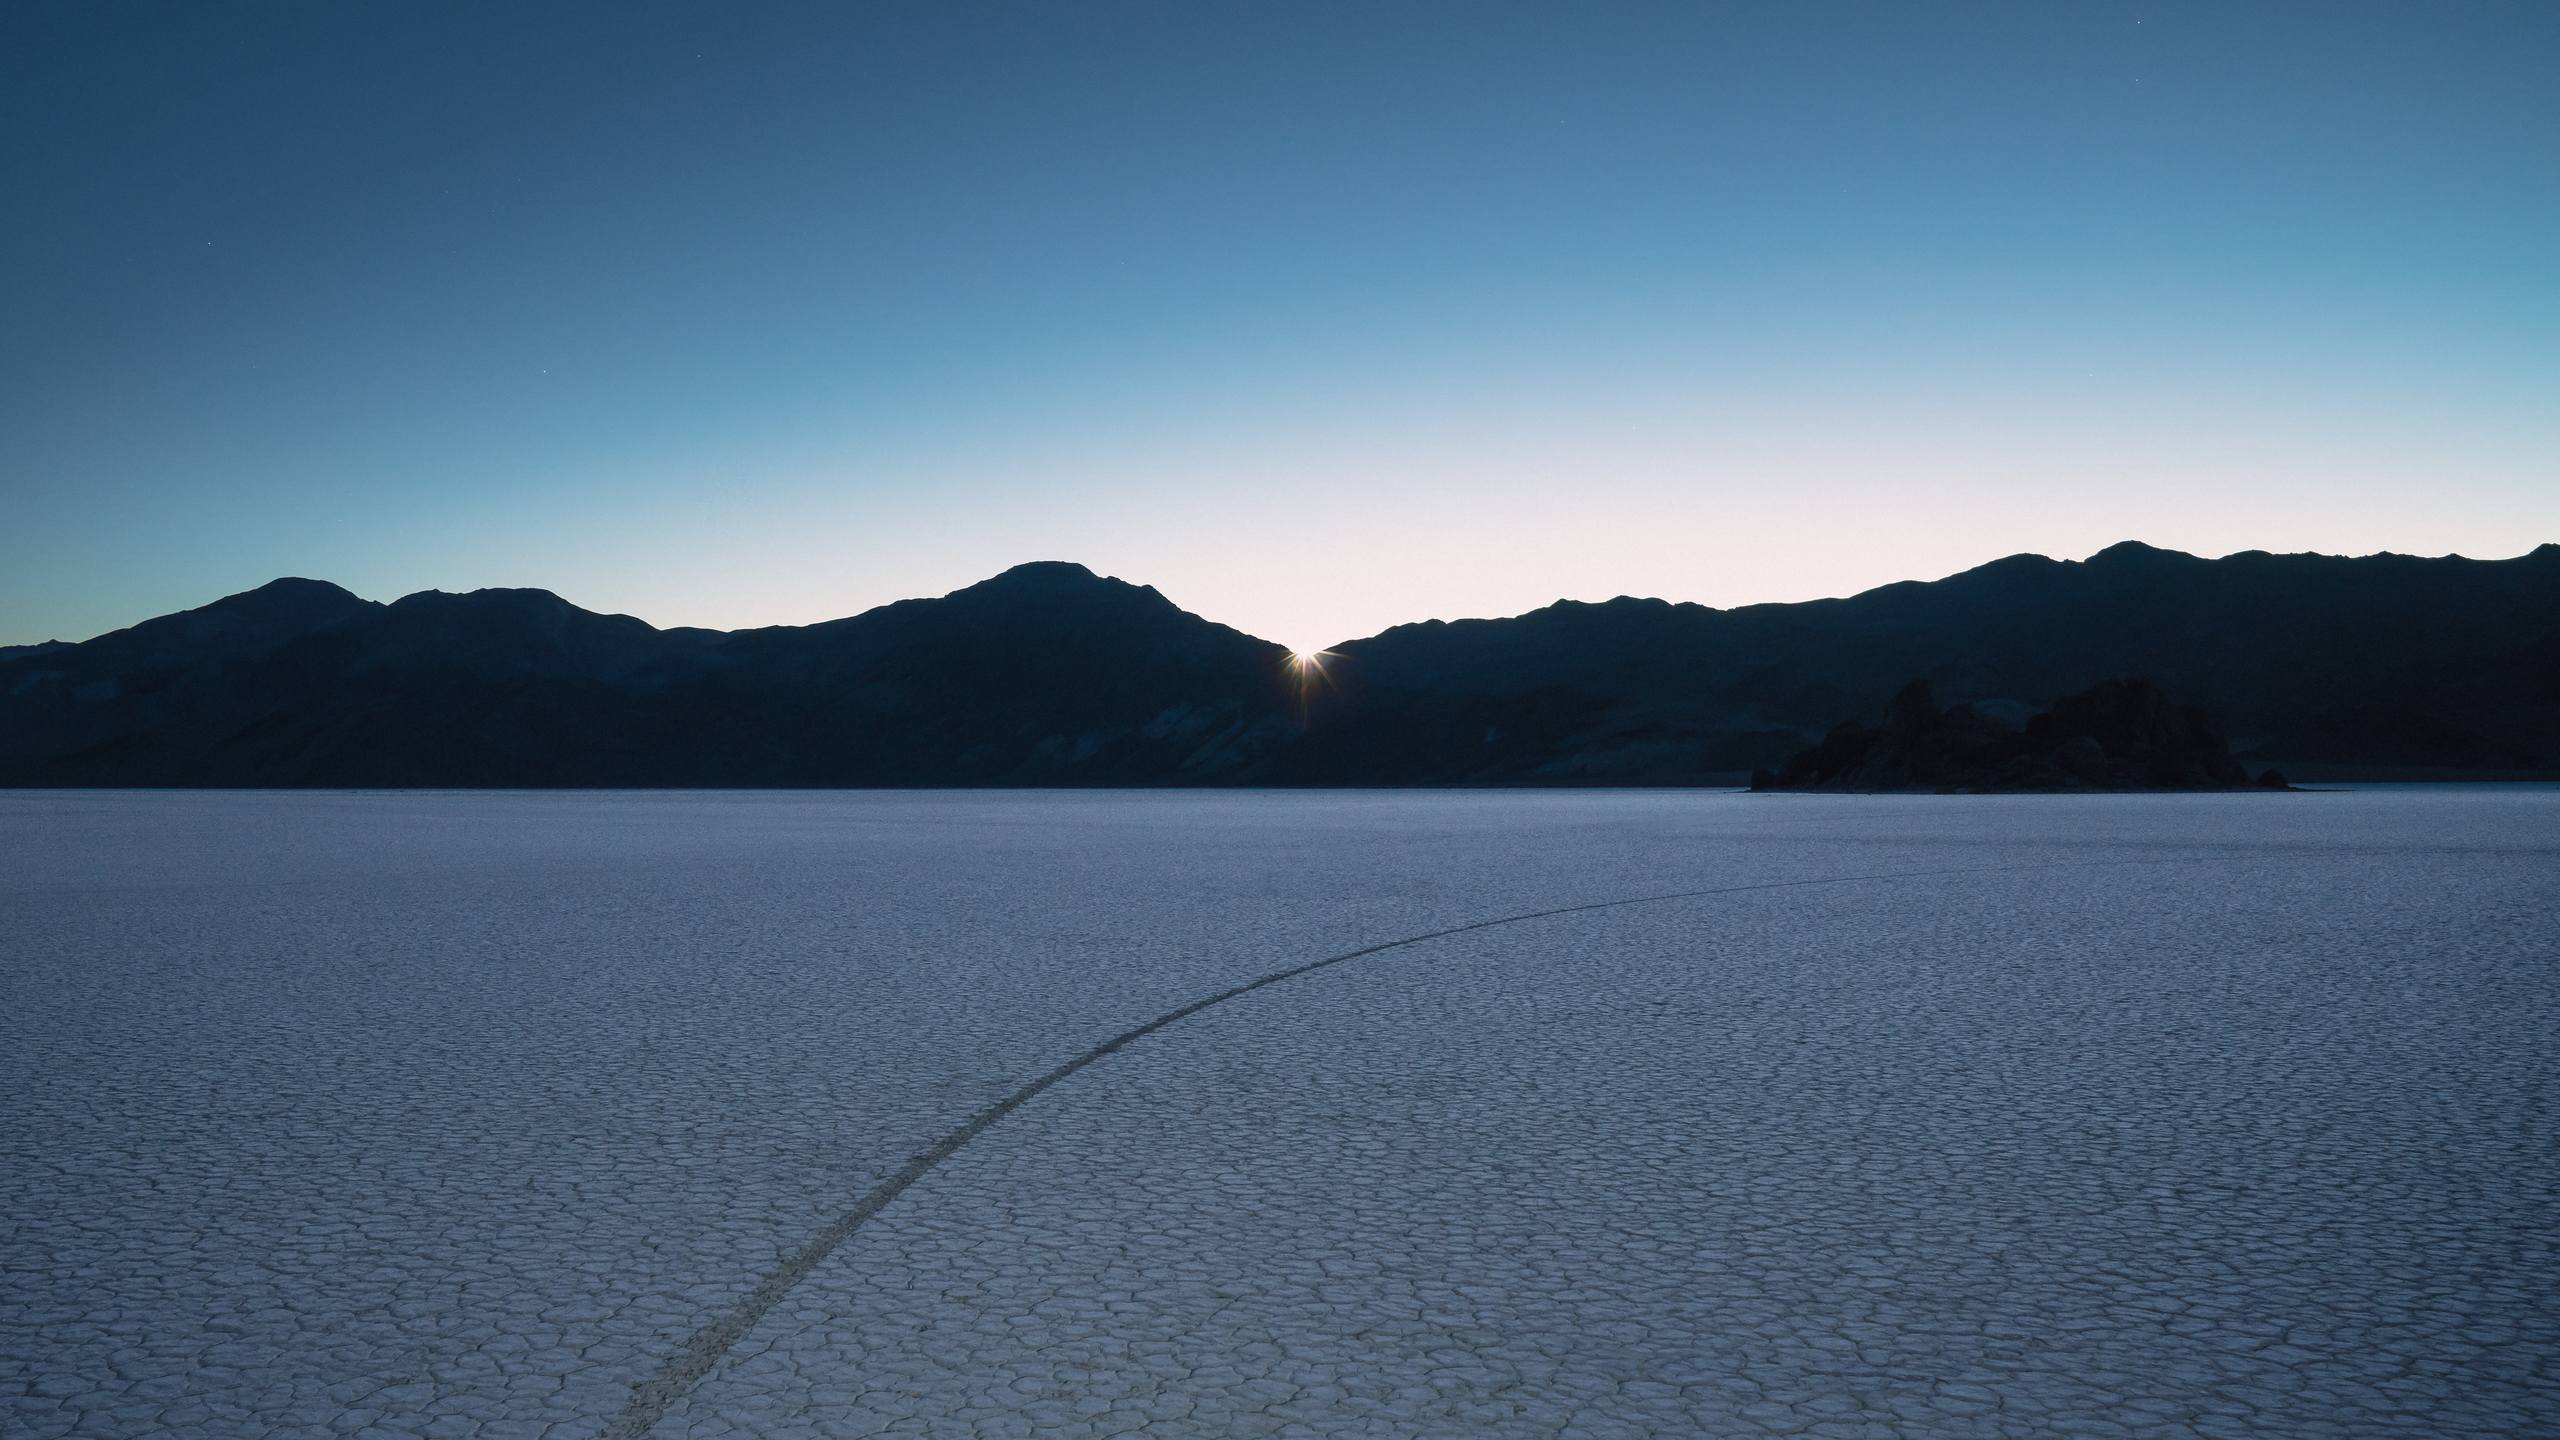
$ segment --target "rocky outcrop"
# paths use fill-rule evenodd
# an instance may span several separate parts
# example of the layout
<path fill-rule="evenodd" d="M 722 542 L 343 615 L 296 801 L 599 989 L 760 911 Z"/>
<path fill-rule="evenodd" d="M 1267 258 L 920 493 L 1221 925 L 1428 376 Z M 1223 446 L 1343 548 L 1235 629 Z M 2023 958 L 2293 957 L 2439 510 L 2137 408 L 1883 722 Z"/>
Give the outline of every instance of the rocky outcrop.
<path fill-rule="evenodd" d="M 2082 791 L 2242 789 L 2258 784 L 2287 788 L 2272 770 L 2255 782 L 2232 755 L 2226 737 L 2201 708 L 2174 704 L 2148 680 L 2112 680 L 2061 699 L 2016 727 L 1965 704 L 1940 708 L 1927 681 L 1913 681 L 1897 695 L 1881 727 L 1846 721 L 1778 770 L 1754 773 L 1754 790 L 1933 791 Z"/>

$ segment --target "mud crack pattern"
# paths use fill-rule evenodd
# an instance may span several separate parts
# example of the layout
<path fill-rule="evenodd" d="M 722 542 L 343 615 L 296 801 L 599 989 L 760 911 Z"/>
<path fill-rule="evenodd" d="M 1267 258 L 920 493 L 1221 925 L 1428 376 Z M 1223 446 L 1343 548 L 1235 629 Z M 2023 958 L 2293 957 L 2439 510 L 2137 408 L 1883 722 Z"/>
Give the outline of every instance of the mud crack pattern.
<path fill-rule="evenodd" d="M 2329 796 L 1831 802 L 1698 796 L 0 797 L 0 1431 L 15 1435 L 595 1435 L 643 1419 L 653 1435 L 2517 1435 L 2560 1431 L 2553 972 L 2560 796 L 2446 791 Z M 1684 890 L 1741 891 L 1442 933 L 1482 917 Z M 1193 995 L 1227 998 L 1109 1049 Z M 1244 990 L 1274 972 L 1368 948 L 1366 957 Z M 1835 882 L 1923 869 L 1966 871 L 1908 885 Z M 1069 1064 L 1033 1101 L 936 1148 Z"/>

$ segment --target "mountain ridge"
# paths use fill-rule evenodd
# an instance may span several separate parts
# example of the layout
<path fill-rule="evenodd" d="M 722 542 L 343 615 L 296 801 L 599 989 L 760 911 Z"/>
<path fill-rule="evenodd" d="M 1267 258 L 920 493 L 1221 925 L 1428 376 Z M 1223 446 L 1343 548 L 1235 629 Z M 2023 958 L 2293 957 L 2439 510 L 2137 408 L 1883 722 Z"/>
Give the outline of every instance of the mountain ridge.
<path fill-rule="evenodd" d="M 2104 679 L 2137 674 L 2214 713 L 2252 763 L 2482 773 L 2560 769 L 2560 543 L 2506 560 L 2243 552 L 2213 560 L 2128 540 L 2079 561 L 2012 554 L 1935 581 L 1900 581 L 1844 597 L 1732 607 L 1632 596 L 1555 603 L 1513 617 L 1414 622 L 1336 645 L 1316 673 L 1294 670 L 1284 648 L 1187 612 L 1159 591 L 1058 560 L 1027 562 L 940 597 L 900 600 L 839 619 L 725 632 L 590 612 L 545 589 L 425 590 L 377 603 L 325 581 L 290 577 L 72 645 L 0 648 L 0 785 L 715 785 L 1684 784 L 1723 782 L 1792 754 L 1842 720 L 1875 713 L 1914 675 L 1956 703 L 2029 710 Z"/>

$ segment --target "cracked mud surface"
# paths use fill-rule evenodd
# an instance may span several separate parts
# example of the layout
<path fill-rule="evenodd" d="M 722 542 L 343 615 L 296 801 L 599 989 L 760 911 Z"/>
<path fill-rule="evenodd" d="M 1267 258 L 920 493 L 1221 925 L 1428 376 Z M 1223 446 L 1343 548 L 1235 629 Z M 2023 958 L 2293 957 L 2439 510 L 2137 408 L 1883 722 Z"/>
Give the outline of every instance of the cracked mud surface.
<path fill-rule="evenodd" d="M 656 1436 L 1125 1434 L 2506 1435 L 2560 1431 L 2559 794 L 2406 791 L 2338 795 L 1875 800 L 1681 795 L 652 796 L 0 795 L 0 1423 L 15 1435 L 605 1435 L 705 1332 L 901 1167 L 1034 1078 L 1155 1017 L 1307 961 L 1502 915 L 1692 889 L 1795 885 L 1522 920 L 1382 950 L 1212 1005 L 1069 1074 L 911 1179 L 638 1415 Z"/>

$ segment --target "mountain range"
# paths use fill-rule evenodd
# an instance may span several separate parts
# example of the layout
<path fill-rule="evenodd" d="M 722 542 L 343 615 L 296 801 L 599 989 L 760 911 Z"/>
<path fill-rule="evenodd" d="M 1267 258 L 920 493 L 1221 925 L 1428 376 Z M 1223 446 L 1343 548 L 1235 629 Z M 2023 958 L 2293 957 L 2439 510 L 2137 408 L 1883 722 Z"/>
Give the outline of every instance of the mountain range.
<path fill-rule="evenodd" d="M 1402 625 L 1301 663 L 1283 648 L 1187 613 L 1157 592 L 1056 561 L 1024 565 L 939 599 L 908 600 L 823 624 L 717 633 L 588 612 L 542 590 L 428 591 L 379 604 L 322 581 L 291 578 L 81 643 L 0 648 L 0 784 L 179 786 L 661 786 L 1714 784 L 1781 762 L 1844 719 L 1879 716 L 1912 679 L 1983 714 L 2023 716 L 2103 680 L 2139 676 L 2215 717 L 2241 759 L 2304 777 L 2527 774 L 2560 770 L 2560 544 L 2509 560 L 2246 553 L 2211 560 L 2128 541 L 2080 562 L 2016 555 L 1937 581 L 1894 584 L 1843 599 L 1722 609 L 1657 600 L 1563 601 L 1518 617 Z"/>

